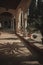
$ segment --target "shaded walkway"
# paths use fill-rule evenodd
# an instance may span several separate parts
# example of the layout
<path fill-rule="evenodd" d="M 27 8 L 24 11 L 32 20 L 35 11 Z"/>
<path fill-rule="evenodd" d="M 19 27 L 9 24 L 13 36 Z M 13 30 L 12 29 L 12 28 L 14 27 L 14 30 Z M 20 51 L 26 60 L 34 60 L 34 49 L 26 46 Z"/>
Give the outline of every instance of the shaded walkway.
<path fill-rule="evenodd" d="M 9 35 L 9 33 L 7 33 L 8 34 L 8 36 L 6 37 L 6 33 L 5 36 L 3 37 L 3 39 L 0 40 L 0 63 L 1 65 L 40 65 L 40 64 L 37 60 L 33 55 L 29 49 L 27 49 L 26 45 L 24 44 L 24 42 L 19 39 L 18 36 L 15 35 L 15 34 L 11 34 Z M 9 40 L 9 38 L 14 38 Z M 4 38 L 7 38 L 8 37 L 8 39 L 4 39 Z M 4 40 L 3 39 L 4 39 Z"/>

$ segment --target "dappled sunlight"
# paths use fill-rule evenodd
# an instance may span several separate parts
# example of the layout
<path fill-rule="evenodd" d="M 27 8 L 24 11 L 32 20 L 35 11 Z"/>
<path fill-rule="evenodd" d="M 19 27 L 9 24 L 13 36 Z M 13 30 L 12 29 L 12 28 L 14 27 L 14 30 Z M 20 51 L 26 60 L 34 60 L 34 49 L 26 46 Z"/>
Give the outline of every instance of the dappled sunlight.
<path fill-rule="evenodd" d="M 18 38 L 15 34 L 11 34 L 6 32 L 0 32 L 1 33 L 0 38 Z"/>
<path fill-rule="evenodd" d="M 15 43 L 13 42 L 12 44 L 8 43 L 1 45 L 0 46 L 0 54 L 1 52 L 7 55 L 8 54 L 9 55 L 10 54 L 19 56 L 17 55 L 18 53 L 19 55 L 20 56 L 27 56 L 31 54 L 31 52 L 25 47 L 26 46 L 21 43 Z"/>
<path fill-rule="evenodd" d="M 38 61 L 25 61 L 20 64 L 22 65 L 40 65 Z"/>
<path fill-rule="evenodd" d="M 11 34 L 6 32 L 1 32 L 0 39 L 0 43 L 5 44 L 8 42 L 11 44 L 14 42 L 21 42 L 21 40 L 19 40 L 19 39 L 15 34 Z"/>
<path fill-rule="evenodd" d="M 9 55 L 13 55 L 18 57 L 19 55 L 19 57 L 22 56 L 27 56 L 32 55 L 30 51 L 26 48 L 24 44 L 15 34 L 11 34 L 6 32 L 1 32 L 0 41 L 0 54 L 4 55 L 2 54 Z M 3 33 L 4 33 L 4 34 L 3 35 Z"/>
<path fill-rule="evenodd" d="M 41 49 L 43 49 L 43 44 L 37 43 L 38 44 L 34 43 L 34 45 Z"/>
<path fill-rule="evenodd" d="M 37 62 L 35 62 L 36 60 L 30 50 L 27 48 L 27 46 L 25 45 L 25 42 L 23 42 L 18 36 L 14 34 L 10 34 L 10 33 L 4 33 L 4 34 L 2 33 L 2 37 L 0 37 L 0 60 L 3 60 L 4 59 L 4 62 L 2 61 L 3 63 L 5 63 L 5 65 L 6 65 L 6 61 L 9 64 L 10 63 L 12 65 L 12 64 L 18 64 L 19 61 L 19 65 L 39 65 Z M 5 35 L 5 36 L 4 36 Z M 7 36 L 8 35 L 8 36 Z"/>

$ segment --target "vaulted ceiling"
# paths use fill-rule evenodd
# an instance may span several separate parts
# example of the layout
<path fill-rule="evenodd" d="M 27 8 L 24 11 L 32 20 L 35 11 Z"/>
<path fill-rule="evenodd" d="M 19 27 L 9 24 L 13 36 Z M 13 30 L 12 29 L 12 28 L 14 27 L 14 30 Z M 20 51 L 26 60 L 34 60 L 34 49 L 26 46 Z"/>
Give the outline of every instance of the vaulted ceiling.
<path fill-rule="evenodd" d="M 22 0 L 0 0 L 0 7 L 3 7 L 7 9 L 16 9 L 17 7 L 21 1 Z"/>

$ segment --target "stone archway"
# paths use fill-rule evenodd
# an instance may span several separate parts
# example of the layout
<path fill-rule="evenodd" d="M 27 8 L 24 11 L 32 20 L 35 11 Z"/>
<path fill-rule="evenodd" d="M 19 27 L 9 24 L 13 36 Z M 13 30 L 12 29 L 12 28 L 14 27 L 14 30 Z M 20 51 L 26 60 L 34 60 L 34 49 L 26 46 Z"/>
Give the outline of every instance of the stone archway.
<path fill-rule="evenodd" d="M 1 30 L 5 30 L 6 32 L 6 30 L 10 31 L 14 31 L 14 22 L 13 15 L 11 13 L 7 12 L 4 12 L 0 14 L 0 19 L 1 17 L 0 23 L 1 27 L 0 25 Z"/>
<path fill-rule="evenodd" d="M 1 15 L 1 22 L 0 20 L 1 24 L 1 28 L 5 30 L 6 28 L 6 30 L 11 28 L 11 22 L 12 14 L 8 12 L 5 12 L 1 13 L 0 17 Z"/>

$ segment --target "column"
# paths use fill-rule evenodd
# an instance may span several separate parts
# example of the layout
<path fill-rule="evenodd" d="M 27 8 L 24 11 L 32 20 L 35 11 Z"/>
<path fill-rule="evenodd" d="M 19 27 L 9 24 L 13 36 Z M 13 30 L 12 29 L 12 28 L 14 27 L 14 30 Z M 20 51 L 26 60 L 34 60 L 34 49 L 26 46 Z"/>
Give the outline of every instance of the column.
<path fill-rule="evenodd" d="M 27 36 L 27 29 L 26 31 L 27 23 L 27 13 L 25 13 L 24 16 L 24 36 Z"/>
<path fill-rule="evenodd" d="M 25 27 L 24 17 L 24 13 L 25 12 L 21 11 L 22 15 L 22 33 L 24 37 L 25 35 L 24 36 L 25 33 L 25 29 L 24 31 Z"/>
<path fill-rule="evenodd" d="M 27 36 L 27 18 L 25 21 L 25 36 Z"/>
<path fill-rule="evenodd" d="M 11 21 L 11 32 L 13 29 L 13 21 Z"/>
<path fill-rule="evenodd" d="M 24 14 L 23 17 L 23 35 L 25 38 L 25 23 Z"/>
<path fill-rule="evenodd" d="M 13 20 L 13 32 L 14 30 L 14 18 Z"/>

